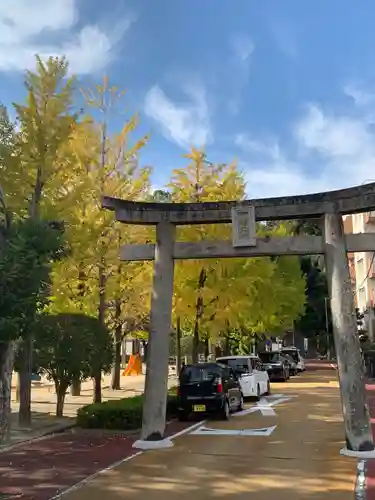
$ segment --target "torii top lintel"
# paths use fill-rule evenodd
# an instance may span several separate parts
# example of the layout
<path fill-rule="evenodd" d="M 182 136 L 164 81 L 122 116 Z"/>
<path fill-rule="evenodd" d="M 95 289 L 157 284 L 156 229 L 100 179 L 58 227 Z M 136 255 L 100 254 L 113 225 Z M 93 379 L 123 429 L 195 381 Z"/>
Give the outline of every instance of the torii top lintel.
<path fill-rule="evenodd" d="M 138 202 L 109 197 L 103 197 L 102 207 L 114 211 L 117 220 L 124 223 L 142 225 L 155 225 L 163 221 L 168 221 L 177 225 L 198 224 L 226 223 L 231 222 L 231 208 L 251 205 L 255 206 L 255 216 L 258 221 L 301 219 L 302 218 L 317 218 L 327 213 L 334 211 L 341 214 L 349 214 L 375 210 L 375 182 L 345 189 L 305 195 L 237 201 L 229 201 L 194 203 L 170 203 Z"/>

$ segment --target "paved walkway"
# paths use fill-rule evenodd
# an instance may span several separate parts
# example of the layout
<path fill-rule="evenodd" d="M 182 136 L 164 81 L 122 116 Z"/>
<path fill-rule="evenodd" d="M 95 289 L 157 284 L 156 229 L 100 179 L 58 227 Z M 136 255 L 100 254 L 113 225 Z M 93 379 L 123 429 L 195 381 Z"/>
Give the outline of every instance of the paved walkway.
<path fill-rule="evenodd" d="M 138 500 L 143 497 L 152 500 L 191 500 L 216 499 L 246 500 L 250 498 L 262 500 L 281 500 L 295 498 L 302 500 L 353 500 L 357 466 L 357 461 L 339 455 L 344 436 L 338 387 L 335 370 L 308 372 L 283 384 L 273 384 L 274 395 L 262 401 L 263 411 L 256 411 L 231 418 L 229 422 L 210 421 L 186 434 L 176 437 L 174 449 L 141 453 L 96 476 L 81 487 L 64 495 L 65 500 L 95 500 L 104 497 L 108 500 Z M 258 429 L 258 436 L 243 434 L 253 429 Z M 225 430 L 231 430 L 233 435 L 222 435 Z M 271 405 L 274 411 L 265 405 Z"/>

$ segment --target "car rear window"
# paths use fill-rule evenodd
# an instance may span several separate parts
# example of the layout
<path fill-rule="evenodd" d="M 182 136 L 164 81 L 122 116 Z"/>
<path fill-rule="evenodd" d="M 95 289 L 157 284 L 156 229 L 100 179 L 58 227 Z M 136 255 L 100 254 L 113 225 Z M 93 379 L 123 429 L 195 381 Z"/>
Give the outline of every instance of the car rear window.
<path fill-rule="evenodd" d="M 299 359 L 298 352 L 295 350 L 282 350 L 282 353 L 288 355 L 292 357 L 294 361 L 298 363 Z"/>
<path fill-rule="evenodd" d="M 280 359 L 279 353 L 277 353 L 270 351 L 272 352 L 266 352 L 257 354 L 263 363 L 274 363 L 279 361 Z"/>
<path fill-rule="evenodd" d="M 215 379 L 216 377 L 221 376 L 221 371 L 219 367 L 209 366 L 211 367 L 186 366 L 181 372 L 180 379 L 181 383 L 193 383 L 198 382 L 211 381 Z"/>
<path fill-rule="evenodd" d="M 219 364 L 224 364 L 232 368 L 235 372 L 248 373 L 249 371 L 249 367 L 248 363 L 246 359 L 237 358 L 225 359 L 221 358 L 217 360 Z"/>

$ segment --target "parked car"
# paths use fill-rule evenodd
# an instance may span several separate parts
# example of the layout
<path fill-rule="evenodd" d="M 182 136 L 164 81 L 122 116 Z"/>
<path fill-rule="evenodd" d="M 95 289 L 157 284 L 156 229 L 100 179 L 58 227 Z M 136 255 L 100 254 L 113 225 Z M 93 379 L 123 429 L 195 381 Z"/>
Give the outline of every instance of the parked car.
<path fill-rule="evenodd" d="M 290 378 L 290 365 L 288 360 L 284 357 L 280 351 L 267 351 L 258 353 L 259 357 L 267 370 L 268 374 L 270 380 L 280 380 L 285 381 Z"/>
<path fill-rule="evenodd" d="M 284 347 L 281 349 L 281 353 L 289 355 L 296 361 L 297 365 L 297 372 L 301 372 L 305 371 L 305 363 L 303 358 L 300 353 L 300 350 L 296 348 L 298 347 L 292 346 L 287 346 L 289 347 Z"/>
<path fill-rule="evenodd" d="M 217 362 L 232 367 L 239 379 L 241 386 L 243 397 L 256 397 L 258 401 L 262 395 L 270 394 L 271 390 L 269 377 L 267 371 L 264 367 L 259 357 L 254 355 L 246 355 L 242 356 L 229 356 L 217 358 Z"/>
<path fill-rule="evenodd" d="M 231 412 L 244 410 L 244 400 L 240 382 L 234 371 L 231 367 L 218 363 L 210 363 L 189 364 L 184 366 L 181 371 L 179 379 L 178 398 L 178 418 L 182 421 L 187 420 L 190 414 L 214 414 L 222 419 L 227 420 Z"/>

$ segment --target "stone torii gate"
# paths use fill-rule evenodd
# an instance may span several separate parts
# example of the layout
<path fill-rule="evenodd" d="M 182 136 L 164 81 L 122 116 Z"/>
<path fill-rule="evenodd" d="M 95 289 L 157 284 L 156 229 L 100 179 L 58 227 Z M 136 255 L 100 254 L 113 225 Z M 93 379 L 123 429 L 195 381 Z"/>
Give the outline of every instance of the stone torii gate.
<path fill-rule="evenodd" d="M 141 440 L 135 443 L 136 447 L 146 449 L 172 446 L 171 440 L 164 439 L 166 419 L 166 406 L 168 377 L 169 333 L 171 329 L 171 318 L 175 259 L 192 259 L 324 254 L 330 295 L 334 339 L 336 351 L 347 447 L 341 453 L 362 457 L 375 455 L 365 391 L 363 363 L 361 358 L 352 290 L 347 258 L 347 252 L 371 252 L 375 250 L 375 234 L 343 234 L 342 215 L 371 211 L 375 209 L 375 183 L 347 189 L 308 195 L 239 201 L 194 203 L 159 203 L 137 202 L 108 197 L 103 197 L 103 208 L 115 211 L 116 220 L 127 224 L 156 225 L 156 244 L 126 245 L 121 248 L 120 258 L 124 261 L 135 261 L 154 260 L 154 274 L 151 307 L 149 343 Z M 255 238 L 255 221 L 289 220 L 303 218 L 321 219 L 324 227 L 323 236 L 308 236 Z M 234 232 L 233 241 L 175 242 L 175 225 L 232 223 Z"/>

